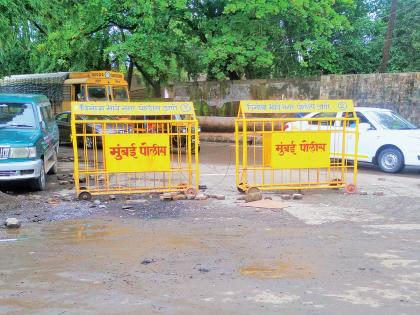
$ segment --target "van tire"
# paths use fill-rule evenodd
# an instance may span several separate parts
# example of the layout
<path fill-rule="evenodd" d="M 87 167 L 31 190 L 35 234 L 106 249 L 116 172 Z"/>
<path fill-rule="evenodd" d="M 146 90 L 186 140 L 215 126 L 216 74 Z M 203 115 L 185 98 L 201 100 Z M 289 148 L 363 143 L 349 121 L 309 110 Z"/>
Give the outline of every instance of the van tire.
<path fill-rule="evenodd" d="M 192 145 L 191 148 L 191 152 L 192 154 L 196 154 L 195 145 Z M 200 152 L 201 148 L 199 144 L 198 147 L 198 152 Z"/>
<path fill-rule="evenodd" d="M 40 173 L 39 177 L 34 179 L 32 183 L 32 186 L 35 191 L 44 191 L 46 187 L 46 176 L 44 167 L 44 163 L 42 160 L 41 166 Z"/>
<path fill-rule="evenodd" d="M 58 169 L 57 162 L 56 160 L 53 166 L 52 166 L 48 172 L 48 175 L 53 175 L 58 173 Z"/>

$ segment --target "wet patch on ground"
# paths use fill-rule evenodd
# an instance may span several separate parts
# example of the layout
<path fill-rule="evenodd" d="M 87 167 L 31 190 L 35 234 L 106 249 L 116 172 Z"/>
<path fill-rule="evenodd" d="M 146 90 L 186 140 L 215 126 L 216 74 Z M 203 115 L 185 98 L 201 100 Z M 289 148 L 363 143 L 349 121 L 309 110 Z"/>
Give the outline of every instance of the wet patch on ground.
<path fill-rule="evenodd" d="M 263 262 L 259 263 L 245 266 L 239 268 L 240 274 L 257 278 L 262 279 L 301 279 L 308 278 L 313 276 L 313 272 L 307 267 L 300 266 L 296 263 L 289 261 L 285 261 L 278 260 L 276 261 Z"/>

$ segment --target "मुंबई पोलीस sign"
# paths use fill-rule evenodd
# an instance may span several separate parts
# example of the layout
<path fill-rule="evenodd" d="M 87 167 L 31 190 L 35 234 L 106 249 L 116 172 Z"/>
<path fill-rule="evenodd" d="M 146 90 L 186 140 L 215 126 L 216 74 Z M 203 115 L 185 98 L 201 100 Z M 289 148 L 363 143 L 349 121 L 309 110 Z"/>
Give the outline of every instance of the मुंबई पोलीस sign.
<path fill-rule="evenodd" d="M 308 132 L 284 132 L 282 133 L 273 133 L 271 139 L 271 147 L 270 166 L 275 169 L 313 168 L 325 168 L 330 166 L 330 149 L 331 133 Z"/>
<path fill-rule="evenodd" d="M 106 170 L 109 172 L 159 172 L 170 171 L 170 150 L 169 135 L 165 134 L 136 134 L 132 135 L 122 134 L 114 134 L 110 135 L 105 135 L 104 145 L 106 164 Z"/>

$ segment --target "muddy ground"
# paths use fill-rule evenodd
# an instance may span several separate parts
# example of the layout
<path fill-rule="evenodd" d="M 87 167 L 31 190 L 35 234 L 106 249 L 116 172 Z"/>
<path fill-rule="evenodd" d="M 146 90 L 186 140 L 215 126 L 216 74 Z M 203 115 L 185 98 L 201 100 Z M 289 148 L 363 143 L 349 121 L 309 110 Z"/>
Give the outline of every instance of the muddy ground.
<path fill-rule="evenodd" d="M 0 194 L 0 220 L 13 216 L 24 222 L 19 230 L 0 228 L 0 314 L 7 314 L 270 314 L 420 314 L 420 174 L 415 171 L 389 176 L 371 167 L 360 169 L 359 194 L 349 195 L 340 190 L 307 191 L 302 200 L 282 201 L 279 193 L 264 194 L 283 205 L 284 209 L 271 209 L 244 207 L 234 186 L 234 156 L 231 144 L 204 144 L 201 153 L 201 183 L 207 185 L 209 193 L 224 193 L 227 200 L 181 201 L 163 202 L 152 196 L 131 196 L 132 201 L 118 195 L 115 201 L 103 196 L 98 203 L 76 201 L 71 183 L 60 184 L 56 176 L 49 177 L 47 192 L 30 193 L 22 186 L 1 187 L 10 194 Z M 68 157 L 71 150 L 63 148 L 60 157 L 60 174 L 71 174 L 72 164 Z"/>

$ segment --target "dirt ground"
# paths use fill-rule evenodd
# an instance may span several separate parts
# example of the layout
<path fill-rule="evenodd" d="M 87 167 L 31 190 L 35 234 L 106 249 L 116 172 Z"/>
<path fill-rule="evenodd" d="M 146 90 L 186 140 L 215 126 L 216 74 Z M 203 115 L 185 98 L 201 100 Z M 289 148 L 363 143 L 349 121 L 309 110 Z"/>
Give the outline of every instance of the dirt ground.
<path fill-rule="evenodd" d="M 72 183 L 60 184 L 56 176 L 49 176 L 47 191 L 40 193 L 29 192 L 21 185 L 1 187 L 8 194 L 0 193 L 0 222 L 11 216 L 23 221 L 20 229 L 0 228 L 0 314 L 297 314 L 420 314 L 420 175 L 416 170 L 394 175 L 385 174 L 372 167 L 362 167 L 359 177 L 359 194 L 349 195 L 340 190 L 316 190 L 305 193 L 302 200 L 281 201 L 280 193 L 268 193 L 264 195 L 283 204 L 284 209 L 245 208 L 234 185 L 234 154 L 232 144 L 203 144 L 200 156 L 200 182 L 208 187 L 206 192 L 226 194 L 226 200 L 180 201 L 164 202 L 153 196 L 133 196 L 131 201 L 120 196 L 111 201 L 104 195 L 98 203 L 76 201 Z M 63 147 L 60 156 L 60 176 L 71 182 L 72 163 L 69 159 L 70 149 Z"/>

